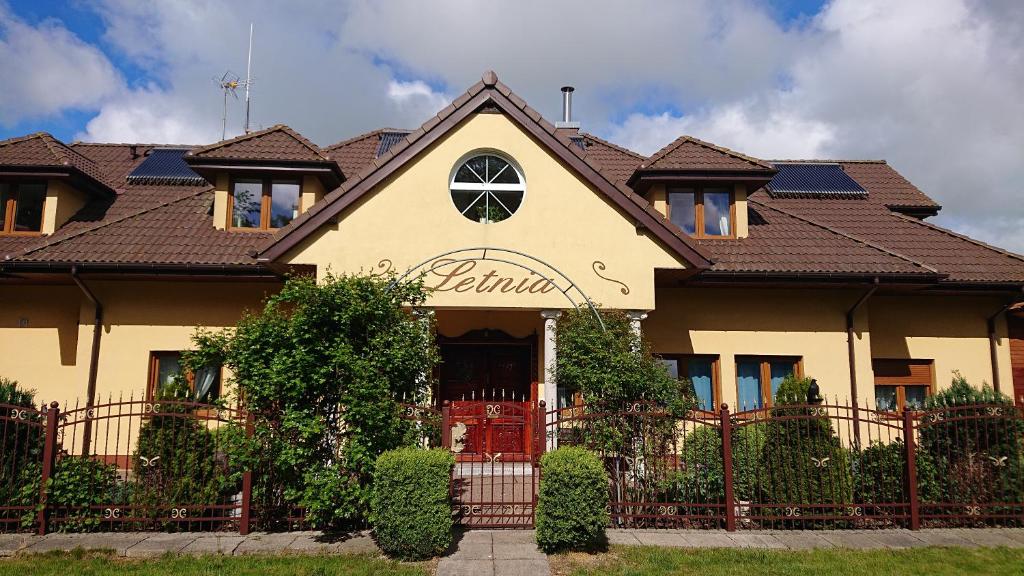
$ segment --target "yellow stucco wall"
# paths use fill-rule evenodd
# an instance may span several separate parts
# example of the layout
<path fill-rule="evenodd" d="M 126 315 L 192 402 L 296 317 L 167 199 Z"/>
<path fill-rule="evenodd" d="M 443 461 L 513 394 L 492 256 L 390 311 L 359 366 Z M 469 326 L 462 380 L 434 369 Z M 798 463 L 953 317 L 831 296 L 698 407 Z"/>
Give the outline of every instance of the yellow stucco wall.
<path fill-rule="evenodd" d="M 388 261 L 398 273 L 424 260 L 453 249 L 485 246 L 518 250 L 551 264 L 579 284 L 591 299 L 613 308 L 648 309 L 654 306 L 653 270 L 657 267 L 682 268 L 685 264 L 641 231 L 608 200 L 584 184 L 552 155 L 501 114 L 478 114 L 471 117 L 342 215 L 338 226 L 325 226 L 281 260 L 294 264 L 316 264 L 321 271 L 352 272 L 376 270 L 379 262 Z M 482 224 L 463 217 L 452 203 L 448 186 L 452 169 L 468 152 L 497 150 L 514 159 L 522 169 L 526 183 L 525 199 L 516 214 L 502 222 Z M 454 289 L 434 292 L 427 304 L 438 307 L 484 307 L 565 308 L 571 305 L 557 290 L 512 294 L 457 282 L 473 277 L 478 281 L 493 268 L 495 276 L 535 282 L 527 271 L 502 263 L 476 262 L 467 264 L 464 275 L 440 287 Z M 604 264 L 602 275 L 627 283 L 628 289 L 598 276 L 595 262 Z M 442 277 L 434 273 L 427 278 L 428 285 L 438 286 Z M 515 256 L 505 256 L 520 262 L 527 262 Z"/>
<path fill-rule="evenodd" d="M 825 396 L 843 399 L 851 397 L 845 315 L 864 290 L 739 289 L 709 288 L 659 288 L 657 307 L 642 326 L 658 353 L 719 355 L 722 401 L 736 406 L 736 355 L 800 356 L 804 374 L 816 378 Z M 873 406 L 874 396 L 871 358 L 933 359 L 937 388 L 949 387 L 952 370 L 959 370 L 976 386 L 993 382 L 986 321 L 1001 305 L 1000 299 L 987 297 L 902 295 L 873 297 L 854 318 L 859 400 Z M 1005 385 L 1011 367 L 1003 322 L 998 356 Z"/>
<path fill-rule="evenodd" d="M 57 230 L 85 205 L 87 196 L 61 180 L 52 179 L 47 182 L 47 187 L 42 224 L 42 234 L 52 234 Z"/>
<path fill-rule="evenodd" d="M 244 310 L 258 308 L 263 298 L 277 288 L 277 283 L 177 282 L 133 282 L 91 281 L 87 283 L 104 306 L 104 322 L 97 385 L 97 398 L 134 394 L 137 399 L 145 390 L 149 369 L 150 351 L 176 351 L 191 348 L 191 336 L 199 325 L 213 328 L 234 326 Z M 35 389 L 39 400 L 71 401 L 85 396 L 92 342 L 94 309 L 75 286 L 0 286 L 0 335 L 0 375 L 17 380 L 25 387 Z"/>

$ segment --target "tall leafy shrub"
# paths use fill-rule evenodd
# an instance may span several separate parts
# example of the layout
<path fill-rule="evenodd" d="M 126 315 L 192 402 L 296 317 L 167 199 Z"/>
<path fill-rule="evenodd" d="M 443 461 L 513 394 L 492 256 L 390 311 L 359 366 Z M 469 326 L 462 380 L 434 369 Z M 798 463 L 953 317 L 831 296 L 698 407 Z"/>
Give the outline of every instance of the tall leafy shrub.
<path fill-rule="evenodd" d="M 453 523 L 449 489 L 451 474 L 455 461 L 451 452 L 444 449 L 425 450 L 414 448 L 404 448 L 385 452 L 377 458 L 370 521 L 382 550 L 393 557 L 405 560 L 418 560 L 441 554 L 451 545 Z"/>
<path fill-rule="evenodd" d="M 783 505 L 831 505 L 847 503 L 852 500 L 852 481 L 849 454 L 834 431 L 829 417 L 812 413 L 813 408 L 803 407 L 811 379 L 789 375 L 781 384 L 776 394 L 775 405 L 765 426 L 764 443 L 761 453 L 761 485 L 766 502 Z"/>
<path fill-rule="evenodd" d="M 1017 412 L 1011 399 L 985 385 L 980 389 L 972 387 L 959 372 L 955 372 L 951 386 L 928 398 L 920 427 L 919 461 L 922 457 L 930 458 L 937 468 L 941 481 L 940 491 L 935 497 L 950 502 L 966 503 L 985 502 L 1024 502 L 1024 421 Z"/>
<path fill-rule="evenodd" d="M 291 277 L 279 293 L 269 298 L 261 311 L 246 315 L 231 332 L 199 332 L 195 341 L 206 357 L 218 357 L 231 369 L 240 394 L 255 417 L 256 466 L 274 481 L 258 484 L 255 495 L 257 507 L 302 505 L 315 527 L 348 527 L 366 519 L 375 464 L 378 455 L 408 442 L 411 423 L 401 418 L 397 399 L 415 402 L 424 400 L 438 355 L 429 325 L 412 315 L 407 307 L 423 304 L 426 295 L 421 282 L 391 284 L 390 278 L 328 275 L 319 282 L 309 277 Z"/>
<path fill-rule="evenodd" d="M 542 550 L 549 552 L 564 550 L 592 549 L 605 545 L 605 530 L 609 520 L 607 509 L 609 499 L 608 486 L 608 477 L 601 462 L 596 455 L 580 447 L 561 447 L 541 457 L 541 479 L 535 517 L 537 543 Z"/>
<path fill-rule="evenodd" d="M 42 425 L 45 419 L 34 412 L 35 404 L 34 392 L 20 387 L 16 381 L 0 377 L 0 404 L 6 405 L 3 409 L 11 419 L 0 424 L 2 431 L 0 435 L 0 504 L 14 506 L 27 506 L 34 505 L 38 499 L 38 478 L 41 472 L 44 433 Z"/>

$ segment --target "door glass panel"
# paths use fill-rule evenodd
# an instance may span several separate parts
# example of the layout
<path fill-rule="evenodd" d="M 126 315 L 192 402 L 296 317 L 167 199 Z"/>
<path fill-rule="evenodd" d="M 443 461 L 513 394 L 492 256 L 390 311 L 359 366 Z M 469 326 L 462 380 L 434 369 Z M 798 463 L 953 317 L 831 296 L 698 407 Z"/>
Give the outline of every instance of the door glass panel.
<path fill-rule="evenodd" d="M 763 405 L 761 391 L 760 372 L 760 362 L 756 361 L 739 361 L 737 365 L 738 397 L 739 409 L 742 410 L 761 408 Z"/>
<path fill-rule="evenodd" d="M 260 224 L 260 215 L 262 196 L 262 182 L 257 180 L 239 180 L 234 183 L 233 192 L 232 227 L 239 228 L 258 228 Z"/>
<path fill-rule="evenodd" d="M 24 183 L 18 185 L 18 189 L 14 227 L 14 231 L 40 231 L 41 227 L 46 193 L 46 185 L 41 183 Z"/>
<path fill-rule="evenodd" d="M 672 222 L 678 226 L 686 233 L 692 235 L 696 233 L 696 224 L 695 197 L 693 189 L 670 190 L 668 197 L 670 218 Z"/>
<path fill-rule="evenodd" d="M 279 228 L 285 226 L 298 216 L 299 212 L 300 190 L 300 186 L 298 182 L 291 182 L 273 181 L 271 187 L 271 205 L 270 228 Z"/>
<path fill-rule="evenodd" d="M 713 361 L 706 359 L 691 359 L 688 366 L 689 376 L 692 383 L 698 400 L 699 408 L 703 410 L 710 411 L 714 409 L 714 404 L 712 384 L 712 373 Z"/>

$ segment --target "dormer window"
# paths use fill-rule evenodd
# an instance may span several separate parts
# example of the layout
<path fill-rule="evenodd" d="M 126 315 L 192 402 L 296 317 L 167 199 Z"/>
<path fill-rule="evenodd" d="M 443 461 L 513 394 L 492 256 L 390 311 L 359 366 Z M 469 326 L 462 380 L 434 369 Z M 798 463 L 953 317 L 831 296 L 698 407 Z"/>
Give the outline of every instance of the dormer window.
<path fill-rule="evenodd" d="M 297 180 L 262 178 L 239 178 L 232 182 L 231 193 L 228 197 L 228 211 L 230 219 L 230 228 L 237 229 L 270 230 L 284 227 L 300 214 L 301 182 Z"/>
<path fill-rule="evenodd" d="M 0 182 L 0 217 L 3 227 L 1 232 L 5 234 L 35 234 L 42 232 L 43 210 L 46 197 L 46 182 L 25 182 Z"/>
<path fill-rule="evenodd" d="M 734 223 L 735 219 L 734 208 L 734 196 L 732 187 L 716 186 L 668 187 L 668 218 L 690 236 L 697 238 L 735 238 Z"/>

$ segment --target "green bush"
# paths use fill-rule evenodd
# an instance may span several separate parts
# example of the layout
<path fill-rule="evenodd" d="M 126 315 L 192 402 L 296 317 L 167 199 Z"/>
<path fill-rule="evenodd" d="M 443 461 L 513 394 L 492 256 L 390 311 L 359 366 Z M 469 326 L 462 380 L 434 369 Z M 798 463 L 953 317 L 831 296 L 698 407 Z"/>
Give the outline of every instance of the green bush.
<path fill-rule="evenodd" d="M 450 451 L 439 449 L 428 450 L 413 448 L 404 448 L 385 452 L 377 458 L 371 507 L 370 521 L 382 550 L 393 557 L 405 560 L 418 560 L 441 554 L 451 546 L 453 521 L 449 490 L 449 484 L 455 460 Z"/>
<path fill-rule="evenodd" d="M 852 456 L 854 475 L 854 498 L 857 503 L 872 504 L 906 502 L 905 471 L 905 446 L 902 440 L 898 438 L 886 443 L 876 441 Z M 939 497 L 939 483 L 935 466 L 928 453 L 919 450 L 915 453 L 917 488 L 919 501 L 932 501 Z"/>
<path fill-rule="evenodd" d="M 34 506 L 38 500 L 38 479 L 41 472 L 41 462 L 43 447 L 45 416 L 41 417 L 37 413 L 24 411 L 1 425 L 4 429 L 0 435 L 0 501 L 9 506 Z M 35 410 L 34 392 L 20 387 L 16 381 L 0 377 L 0 404 Z M 29 514 L 34 520 L 34 513 Z M 4 408 L 5 412 L 12 409 Z M 20 512 L 14 512 L 15 517 Z"/>
<path fill-rule="evenodd" d="M 765 424 L 764 444 L 761 454 L 763 496 L 765 503 L 808 506 L 842 504 L 852 502 L 852 480 L 849 453 L 842 445 L 827 416 L 815 416 L 810 408 L 792 406 L 804 403 L 810 379 L 789 375 L 780 385 L 770 420 Z"/>
<path fill-rule="evenodd" d="M 608 524 L 609 481 L 603 465 L 596 455 L 584 449 L 576 447 L 563 447 L 543 455 L 541 459 L 541 480 L 535 516 L 537 542 L 540 548 L 547 552 L 576 549 L 592 549 L 605 545 L 605 529 Z"/>
<path fill-rule="evenodd" d="M 183 380 L 163 388 L 158 399 L 159 413 L 147 419 L 141 427 L 133 456 L 131 502 L 138 507 L 135 515 L 154 519 L 167 517 L 166 506 L 186 507 L 190 505 L 214 505 L 222 503 L 232 494 L 241 490 L 241 472 L 238 465 L 217 441 L 215 434 L 209 430 L 204 419 L 198 419 L 190 413 L 192 408 L 175 402 L 189 401 L 189 388 Z M 166 522 L 163 527 L 167 529 L 175 527 L 173 522 Z M 218 451 L 222 457 L 219 462 Z"/>
<path fill-rule="evenodd" d="M 1011 399 L 983 384 L 981 389 L 973 388 L 959 372 L 955 372 L 951 387 L 941 391 L 926 400 L 924 413 L 918 427 L 920 432 L 919 461 L 925 456 L 933 462 L 941 481 L 937 492 L 930 501 L 965 503 L 994 502 L 1024 502 L 1024 422 L 1017 413 Z"/>
<path fill-rule="evenodd" d="M 99 528 L 102 520 L 102 513 L 89 507 L 119 501 L 123 498 L 118 493 L 123 484 L 119 481 L 116 467 L 91 458 L 66 456 L 58 460 L 48 487 L 48 500 L 49 506 L 58 510 L 56 517 L 61 519 L 57 525 L 60 532 L 89 532 Z"/>
<path fill-rule="evenodd" d="M 424 302 L 427 294 L 420 281 L 393 283 L 394 277 L 340 276 L 329 274 L 319 280 L 308 276 L 289 278 L 279 293 L 270 297 L 261 311 L 245 315 L 231 331 L 197 333 L 193 341 L 198 349 L 188 360 L 202 364 L 220 361 L 233 372 L 233 382 L 255 418 L 253 440 L 258 461 L 253 462 L 258 479 L 253 492 L 254 507 L 259 509 L 261 528 L 286 527 L 268 525 L 287 516 L 281 513 L 294 506 L 305 507 L 307 520 L 316 528 L 339 529 L 361 526 L 369 510 L 375 461 L 381 453 L 411 443 L 414 423 L 403 419 L 399 399 L 415 404 L 422 403 L 431 387 L 430 377 L 437 360 L 436 344 L 430 325 L 408 311 Z"/>

